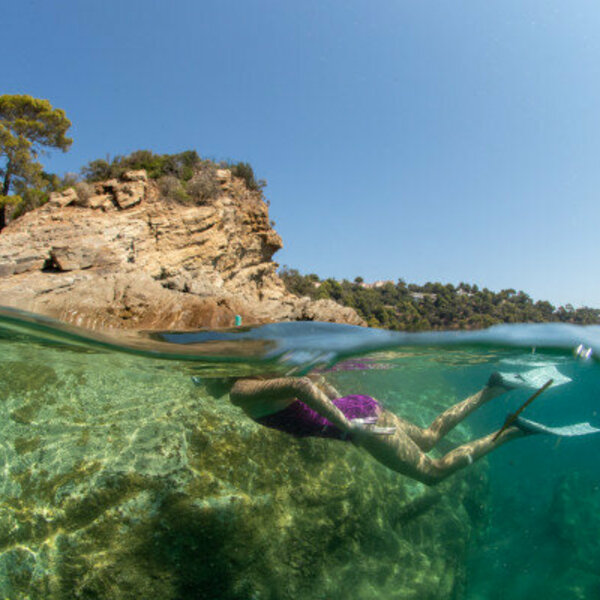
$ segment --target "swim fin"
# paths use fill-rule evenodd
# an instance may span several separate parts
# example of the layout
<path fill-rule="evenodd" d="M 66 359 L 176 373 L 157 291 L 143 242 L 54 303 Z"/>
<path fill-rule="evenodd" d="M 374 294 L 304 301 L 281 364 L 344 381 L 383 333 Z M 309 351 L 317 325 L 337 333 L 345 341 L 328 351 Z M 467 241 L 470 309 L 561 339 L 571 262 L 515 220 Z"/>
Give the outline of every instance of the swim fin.
<path fill-rule="evenodd" d="M 501 434 L 510 426 L 515 422 L 524 409 L 528 406 L 547 389 L 552 386 L 554 380 L 549 379 L 546 383 L 535 392 L 520 406 L 516 412 L 508 415 L 503 425 L 497 433 L 493 436 L 493 441 L 496 441 Z"/>
<path fill-rule="evenodd" d="M 588 422 L 558 427 L 549 427 L 539 423 L 518 416 L 513 424 L 526 432 L 548 434 L 563 437 L 573 437 L 586 435 L 600 433 L 600 429 L 592 426 Z"/>
<path fill-rule="evenodd" d="M 553 387 L 571 382 L 570 378 L 564 375 L 553 366 L 548 366 L 529 370 L 521 373 L 509 372 L 496 372 L 491 375 L 487 385 L 492 386 L 501 386 L 508 389 L 525 388 L 538 388 L 544 384 L 547 380 L 552 379 L 553 381 L 552 385 Z"/>

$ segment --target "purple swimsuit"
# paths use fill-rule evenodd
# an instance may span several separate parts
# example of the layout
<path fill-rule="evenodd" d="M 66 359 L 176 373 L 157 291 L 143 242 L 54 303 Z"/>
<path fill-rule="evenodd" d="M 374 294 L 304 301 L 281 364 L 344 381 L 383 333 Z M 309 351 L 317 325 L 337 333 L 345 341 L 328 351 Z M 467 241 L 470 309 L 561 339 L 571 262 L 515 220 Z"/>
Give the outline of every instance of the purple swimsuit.
<path fill-rule="evenodd" d="M 254 419 L 258 423 L 264 426 L 282 431 L 297 437 L 320 437 L 347 440 L 348 436 L 328 420 L 299 400 L 297 400 L 283 409 L 283 410 Z M 336 399 L 332 401 L 344 414 L 348 420 L 377 416 L 380 411 L 379 403 L 369 396 L 355 394 Z"/>

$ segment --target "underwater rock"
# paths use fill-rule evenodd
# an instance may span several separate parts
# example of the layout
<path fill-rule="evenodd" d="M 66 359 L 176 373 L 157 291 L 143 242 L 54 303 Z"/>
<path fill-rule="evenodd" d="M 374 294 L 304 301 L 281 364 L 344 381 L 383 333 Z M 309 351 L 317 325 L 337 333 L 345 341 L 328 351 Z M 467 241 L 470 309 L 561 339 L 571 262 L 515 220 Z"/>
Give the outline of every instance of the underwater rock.
<path fill-rule="evenodd" d="M 465 580 L 464 559 L 474 523 L 468 508 L 484 501 L 481 489 L 482 465 L 451 478 L 432 491 L 387 469 L 349 443 L 319 439 L 298 439 L 258 426 L 225 400 L 210 399 L 190 382 L 188 366 L 150 369 L 134 357 L 65 353 L 47 349 L 38 353 L 39 365 L 53 364 L 53 373 L 40 371 L 44 385 L 34 388 L 10 385 L 10 369 L 5 370 L 7 383 L 0 407 L 0 434 L 3 442 L 0 519 L 0 597 L 36 600 L 63 600 L 75 598 L 241 600 L 259 599 L 450 600 L 459 597 Z M 37 410 L 27 421 L 8 418 L 35 401 Z M 407 418 L 428 419 L 432 410 L 415 404 Z M 12 354 L 11 362 L 19 364 L 19 354 Z"/>

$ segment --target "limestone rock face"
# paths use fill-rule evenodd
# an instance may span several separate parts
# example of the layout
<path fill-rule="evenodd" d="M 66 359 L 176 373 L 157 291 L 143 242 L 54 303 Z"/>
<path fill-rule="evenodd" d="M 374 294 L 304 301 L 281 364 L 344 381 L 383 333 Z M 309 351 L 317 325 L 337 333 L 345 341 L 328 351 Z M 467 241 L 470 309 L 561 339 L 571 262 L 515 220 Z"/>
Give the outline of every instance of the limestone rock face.
<path fill-rule="evenodd" d="M 230 170 L 222 169 L 217 174 L 221 192 L 216 198 L 201 205 L 182 205 L 162 198 L 155 183 L 148 180 L 145 171 L 126 172 L 121 179 L 88 184 L 53 194 L 47 204 L 9 224 L 0 234 L 0 304 L 40 313 L 91 328 L 117 327 L 172 328 L 224 327 L 233 325 L 235 314 L 241 315 L 245 324 L 282 320 L 308 319 L 364 325 L 362 319 L 352 310 L 330 301 L 314 302 L 288 294 L 277 274 L 273 254 L 282 247 L 282 240 L 270 225 L 267 207 L 260 194 L 248 190 L 242 180 L 231 176 Z"/>
<path fill-rule="evenodd" d="M 74 188 L 69 188 L 61 192 L 56 192 L 51 194 L 49 202 L 54 206 L 60 207 L 65 206 L 76 203 L 78 199 L 77 193 Z"/>

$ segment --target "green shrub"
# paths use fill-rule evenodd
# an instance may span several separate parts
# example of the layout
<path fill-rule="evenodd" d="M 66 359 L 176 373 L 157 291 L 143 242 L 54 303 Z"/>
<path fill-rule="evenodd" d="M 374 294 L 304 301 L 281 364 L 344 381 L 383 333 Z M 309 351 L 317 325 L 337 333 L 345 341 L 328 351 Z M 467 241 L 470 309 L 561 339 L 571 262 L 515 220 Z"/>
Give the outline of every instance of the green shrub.
<path fill-rule="evenodd" d="M 87 181 L 100 181 L 113 178 L 113 165 L 106 160 L 102 159 L 98 159 L 90 162 L 85 166 L 81 170 L 82 177 Z"/>
<path fill-rule="evenodd" d="M 170 175 L 166 175 L 157 180 L 157 182 L 161 195 L 166 199 L 183 204 L 188 204 L 192 202 L 192 200 L 186 191 L 182 182 L 177 177 Z"/>
<path fill-rule="evenodd" d="M 186 185 L 186 190 L 191 199 L 197 204 L 201 204 L 217 197 L 220 192 L 220 186 L 216 176 L 217 167 L 212 161 L 203 161 L 202 162 Z"/>
<path fill-rule="evenodd" d="M 261 191 L 266 186 L 266 182 L 263 180 L 256 180 L 252 166 L 246 162 L 237 162 L 239 163 L 229 164 L 228 167 L 231 171 L 233 176 L 238 177 L 244 180 L 247 188 L 253 191 Z"/>
<path fill-rule="evenodd" d="M 71 186 L 75 189 L 78 198 L 80 202 L 85 203 L 91 196 L 95 195 L 95 191 L 93 186 L 86 182 L 78 182 L 73 186 Z"/>
<path fill-rule="evenodd" d="M 49 198 L 49 194 L 44 190 L 33 188 L 28 188 L 21 191 L 21 196 L 15 196 L 15 201 L 10 212 L 10 220 L 13 220 L 32 210 L 41 206 L 47 202 Z"/>
<path fill-rule="evenodd" d="M 76 173 L 68 172 L 63 177 L 59 178 L 57 189 L 65 189 L 70 187 L 74 187 L 79 181 L 79 177 Z"/>

